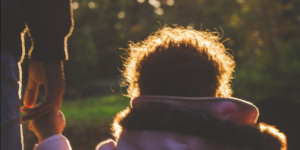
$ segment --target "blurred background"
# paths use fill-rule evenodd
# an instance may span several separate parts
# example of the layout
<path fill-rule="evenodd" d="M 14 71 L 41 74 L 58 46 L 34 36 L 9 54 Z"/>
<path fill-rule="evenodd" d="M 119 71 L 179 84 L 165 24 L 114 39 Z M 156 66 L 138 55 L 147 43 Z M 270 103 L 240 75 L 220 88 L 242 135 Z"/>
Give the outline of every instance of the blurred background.
<path fill-rule="evenodd" d="M 237 65 L 235 71 L 235 78 L 231 84 L 234 91 L 233 96 L 258 103 L 265 99 L 275 98 L 293 102 L 298 106 L 300 98 L 300 0 L 73 0 L 72 4 L 74 12 L 75 26 L 72 36 L 68 39 L 69 60 L 65 62 L 65 74 L 67 86 L 62 107 L 67 120 L 67 126 L 64 133 L 70 140 L 74 150 L 89 149 L 94 149 L 98 142 L 111 137 L 109 128 L 115 114 L 129 105 L 129 99 L 123 96 L 126 92 L 126 87 L 119 87 L 122 82 L 119 69 L 122 69 L 122 63 L 121 56 L 125 53 L 128 43 L 140 41 L 165 25 L 172 26 L 177 25 L 192 28 L 223 32 L 221 41 L 230 38 L 224 45 L 234 57 Z M 25 150 L 32 148 L 37 139 L 27 128 L 27 124 L 23 125 L 24 132 Z M 28 60 L 23 63 L 23 88 L 26 84 Z M 30 41 L 27 36 L 26 48 L 30 49 Z M 44 96 L 43 91 L 39 96 L 39 101 L 43 100 Z"/>

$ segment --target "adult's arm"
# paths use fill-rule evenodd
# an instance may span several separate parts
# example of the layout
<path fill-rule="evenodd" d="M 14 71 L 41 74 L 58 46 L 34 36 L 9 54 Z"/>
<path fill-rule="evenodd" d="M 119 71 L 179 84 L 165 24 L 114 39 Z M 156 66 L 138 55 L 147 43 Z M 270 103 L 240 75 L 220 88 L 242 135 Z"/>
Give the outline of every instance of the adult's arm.
<path fill-rule="evenodd" d="M 58 110 L 64 93 L 65 87 L 63 60 L 68 59 L 67 48 L 67 40 L 73 29 L 73 22 L 72 9 L 70 0 L 23 0 L 23 7 L 26 18 L 26 23 L 28 27 L 33 44 L 33 45 L 29 53 L 31 60 L 29 68 L 29 75 L 24 100 L 24 106 L 27 108 L 21 108 L 27 113 L 21 118 L 23 122 L 36 118 L 50 112 L 54 109 Z M 36 106 L 35 105 L 39 87 L 42 83 L 45 87 L 46 98 L 43 102 Z"/>

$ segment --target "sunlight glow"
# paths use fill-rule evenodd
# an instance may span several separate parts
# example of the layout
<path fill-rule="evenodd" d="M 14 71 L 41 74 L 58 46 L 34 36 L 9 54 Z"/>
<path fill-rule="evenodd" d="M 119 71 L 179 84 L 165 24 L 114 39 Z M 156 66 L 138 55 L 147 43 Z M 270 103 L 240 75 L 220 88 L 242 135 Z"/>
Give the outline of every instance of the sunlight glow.
<path fill-rule="evenodd" d="M 73 2 L 72 5 L 74 10 L 78 9 L 79 7 L 79 3 L 75 2 Z"/>
<path fill-rule="evenodd" d="M 175 0 L 167 0 L 166 3 L 167 5 L 172 6 L 173 6 L 175 2 L 173 1 Z"/>
<path fill-rule="evenodd" d="M 278 128 L 277 130 L 275 126 L 271 126 L 264 123 L 259 123 L 259 125 L 261 132 L 268 132 L 273 134 L 273 135 L 278 137 L 278 139 L 279 137 L 281 141 L 286 141 L 286 137 L 284 133 L 279 132 Z M 285 147 L 282 149 L 286 148 L 286 143 L 283 143 L 283 147 Z"/>
<path fill-rule="evenodd" d="M 149 0 L 149 2 L 148 0 L 149 4 L 153 5 L 153 4 L 157 2 L 157 0 Z"/>
<path fill-rule="evenodd" d="M 244 0 L 238 0 L 236 1 L 240 4 L 244 3 Z"/>
<path fill-rule="evenodd" d="M 96 6 L 94 2 L 89 2 L 88 5 L 88 7 L 92 9 L 96 7 L 94 6 Z"/>
<path fill-rule="evenodd" d="M 150 3 L 153 7 L 158 8 L 161 6 L 161 5 L 160 1 L 156 0 L 149 0 L 149 5 Z"/>
<path fill-rule="evenodd" d="M 164 14 L 164 10 L 161 8 L 156 8 L 155 7 L 154 12 L 159 15 L 163 15 Z"/>
<path fill-rule="evenodd" d="M 162 3 L 158 2 L 153 5 L 155 8 L 158 8 L 162 5 L 160 4 Z"/>
<path fill-rule="evenodd" d="M 125 18 L 125 13 L 122 11 L 118 13 L 118 18 L 121 19 Z"/>
<path fill-rule="evenodd" d="M 202 41 L 204 42 L 200 43 L 201 46 L 206 47 L 210 47 L 211 45 L 212 44 L 208 41 Z"/>
<path fill-rule="evenodd" d="M 136 0 L 140 3 L 144 3 L 145 0 Z"/>

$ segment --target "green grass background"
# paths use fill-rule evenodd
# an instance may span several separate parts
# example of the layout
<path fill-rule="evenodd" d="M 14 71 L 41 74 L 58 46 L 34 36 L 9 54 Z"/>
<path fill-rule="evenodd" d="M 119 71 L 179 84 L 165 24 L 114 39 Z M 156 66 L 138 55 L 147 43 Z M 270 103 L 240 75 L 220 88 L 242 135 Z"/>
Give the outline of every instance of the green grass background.
<path fill-rule="evenodd" d="M 62 104 L 61 111 L 64 113 L 67 124 L 63 133 L 69 140 L 73 150 L 88 150 L 86 149 L 94 150 L 98 143 L 109 138 L 113 138 L 111 134 L 110 127 L 114 117 L 117 113 L 130 105 L 130 99 L 120 94 L 113 94 L 111 95 L 100 95 L 92 97 L 69 100 L 64 100 Z M 24 146 L 24 150 L 32 150 L 34 146 L 37 142 L 37 138 L 31 130 L 27 129 L 28 123 L 24 123 L 23 126 Z"/>
<path fill-rule="evenodd" d="M 63 112 L 67 121 L 67 125 L 70 126 L 80 126 L 85 125 L 92 126 L 105 125 L 109 122 L 112 121 L 114 116 L 121 110 L 122 110 L 128 106 L 130 106 L 130 99 L 121 95 L 114 94 L 114 95 L 101 96 L 97 96 L 83 99 L 67 100 L 62 103 L 61 111 Z"/>

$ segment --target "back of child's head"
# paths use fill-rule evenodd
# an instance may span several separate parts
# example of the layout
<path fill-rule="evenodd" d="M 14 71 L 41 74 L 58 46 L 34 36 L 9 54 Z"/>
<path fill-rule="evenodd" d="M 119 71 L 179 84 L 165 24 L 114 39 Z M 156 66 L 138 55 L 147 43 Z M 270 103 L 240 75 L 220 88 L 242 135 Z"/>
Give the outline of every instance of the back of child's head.
<path fill-rule="evenodd" d="M 219 42 L 220 38 L 218 32 L 203 31 L 199 31 L 192 29 L 188 29 L 181 27 L 172 28 L 168 27 L 164 27 L 164 28 L 156 32 L 143 41 L 135 44 L 131 43 L 129 46 L 129 56 L 124 63 L 123 76 L 129 85 L 128 90 L 128 95 L 132 98 L 142 95 L 178 96 L 187 97 L 228 97 L 232 95 L 232 91 L 230 85 L 232 74 L 234 70 L 235 64 L 232 56 L 228 54 L 223 44 Z"/>

